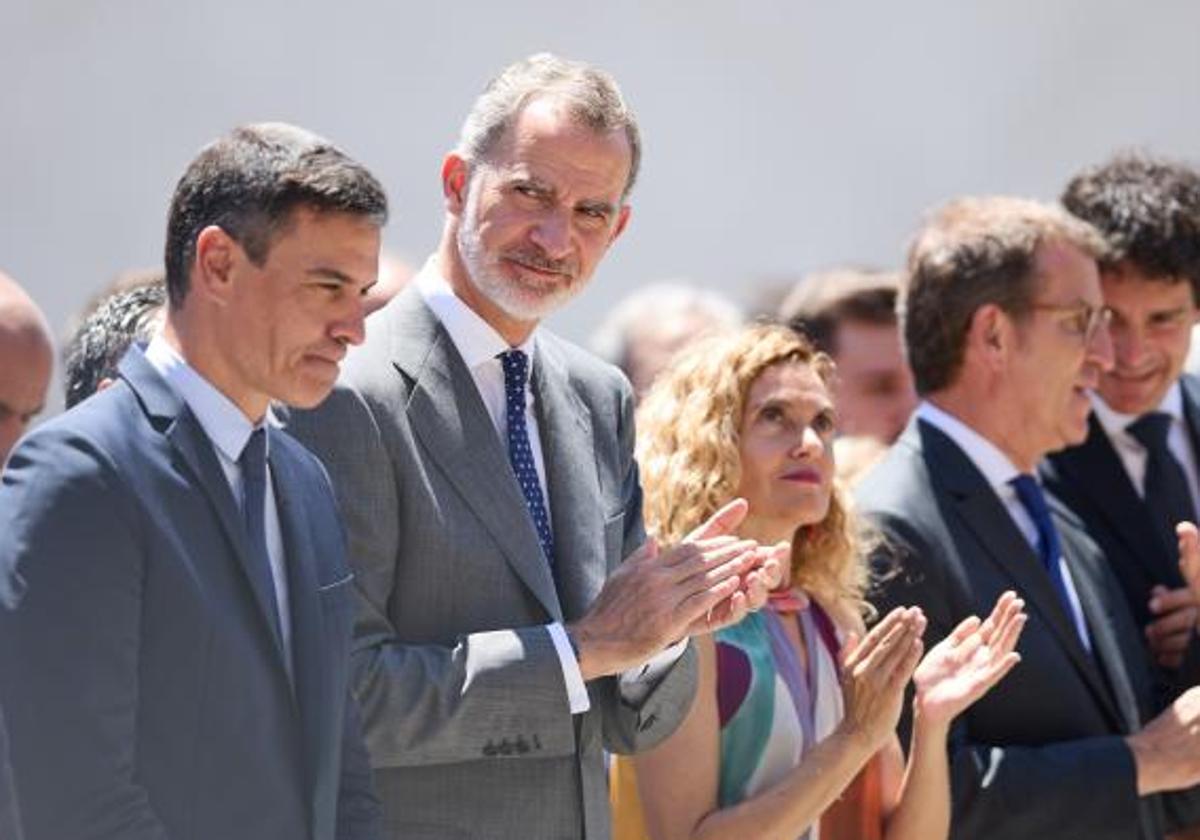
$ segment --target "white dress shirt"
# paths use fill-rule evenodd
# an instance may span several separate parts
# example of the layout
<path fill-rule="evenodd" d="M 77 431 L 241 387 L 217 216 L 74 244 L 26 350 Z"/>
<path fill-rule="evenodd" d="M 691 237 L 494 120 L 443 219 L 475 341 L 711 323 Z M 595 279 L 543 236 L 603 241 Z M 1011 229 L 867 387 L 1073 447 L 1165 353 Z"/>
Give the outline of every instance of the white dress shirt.
<path fill-rule="evenodd" d="M 154 337 L 146 349 L 145 358 L 189 408 L 213 446 L 222 469 L 240 509 L 244 502 L 243 480 L 239 459 L 250 436 L 258 427 L 252 424 L 237 406 L 189 365 L 160 334 Z M 270 468 L 268 462 L 265 498 L 266 504 L 264 523 L 270 568 L 273 581 L 280 627 L 289 673 L 291 669 L 291 621 L 283 541 Z M 277 422 L 269 411 L 264 421 L 277 426 Z"/>
<path fill-rule="evenodd" d="M 955 416 L 927 401 L 922 401 L 917 407 L 917 416 L 950 437 L 982 474 L 1019 530 L 1036 554 L 1038 550 L 1038 537 L 1037 526 L 1018 497 L 1015 488 L 1009 483 L 1021 473 L 1008 457 L 994 444 Z M 1070 617 L 1085 647 L 1091 650 L 1091 641 L 1082 609 L 1069 567 L 1061 555 L 1058 562 L 1070 610 Z"/>
<path fill-rule="evenodd" d="M 529 359 L 529 376 L 525 390 L 525 422 L 543 499 L 551 522 L 553 518 L 553 504 L 548 491 L 532 383 L 538 337 L 536 329 L 524 343 L 514 348 L 487 322 L 457 297 L 438 269 L 432 258 L 415 281 L 422 298 L 446 330 L 455 348 L 466 364 L 502 443 L 506 447 L 507 413 L 504 373 L 499 355 L 511 349 L 521 349 Z M 572 715 L 589 711 L 590 702 L 578 663 L 562 623 L 554 622 L 546 625 L 560 662 Z M 621 674 L 619 680 L 622 697 L 636 704 L 647 695 L 657 680 L 682 654 L 686 646 L 686 639 L 661 652 L 644 665 Z"/>
<path fill-rule="evenodd" d="M 1124 414 L 1111 409 L 1097 393 L 1091 393 L 1093 409 L 1100 424 L 1110 441 L 1139 496 L 1145 497 L 1145 479 L 1148 457 L 1147 449 L 1127 430 L 1128 425 L 1138 419 L 1140 415 Z M 1167 440 L 1168 449 L 1181 465 L 1195 504 L 1200 500 L 1200 486 L 1196 459 L 1184 416 L 1182 388 L 1177 380 L 1167 392 L 1156 410 L 1167 414 L 1171 419 Z"/>

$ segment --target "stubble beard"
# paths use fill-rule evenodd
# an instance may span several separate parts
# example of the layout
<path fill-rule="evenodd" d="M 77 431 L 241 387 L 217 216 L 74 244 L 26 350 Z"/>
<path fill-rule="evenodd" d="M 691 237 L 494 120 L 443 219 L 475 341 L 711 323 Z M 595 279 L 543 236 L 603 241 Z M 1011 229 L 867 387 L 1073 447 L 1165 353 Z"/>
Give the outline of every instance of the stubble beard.
<path fill-rule="evenodd" d="M 467 198 L 456 235 L 456 241 L 461 259 L 472 283 L 479 292 L 506 315 L 518 321 L 530 322 L 539 321 L 565 304 L 581 290 L 584 284 L 576 277 L 564 276 L 561 282 L 552 288 L 531 288 L 504 275 L 496 258 L 485 249 L 478 225 L 478 188 L 472 183 L 468 188 Z M 556 265 L 543 255 L 523 252 L 513 256 L 536 265 Z"/>

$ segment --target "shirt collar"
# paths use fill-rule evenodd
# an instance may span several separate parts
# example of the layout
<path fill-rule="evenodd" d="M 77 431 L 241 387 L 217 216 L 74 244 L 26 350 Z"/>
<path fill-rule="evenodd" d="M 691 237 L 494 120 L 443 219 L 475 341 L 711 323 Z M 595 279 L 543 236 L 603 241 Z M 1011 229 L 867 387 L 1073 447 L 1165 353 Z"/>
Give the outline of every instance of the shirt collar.
<path fill-rule="evenodd" d="M 952 439 L 983 474 L 989 485 L 996 489 L 1009 489 L 1010 481 L 1022 473 L 996 445 L 958 418 L 928 401 L 922 401 L 917 408 L 918 417 L 934 426 Z"/>
<path fill-rule="evenodd" d="M 1109 437 L 1122 433 L 1127 434 L 1127 426 L 1141 416 L 1118 412 L 1107 405 L 1099 393 L 1092 391 L 1090 395 L 1093 408 L 1097 418 Z M 1172 384 L 1155 410 L 1170 415 L 1173 424 L 1184 422 L 1182 387 L 1178 380 Z"/>
<path fill-rule="evenodd" d="M 145 358 L 188 406 L 203 430 L 220 452 L 233 462 L 238 460 L 252 432 L 264 425 L 280 425 L 269 408 L 264 423 L 256 427 L 236 405 L 200 374 L 164 339 L 160 333 L 151 340 L 145 352 Z"/>
<path fill-rule="evenodd" d="M 416 279 L 417 288 L 425 302 L 446 330 L 453 344 L 469 368 L 473 369 L 491 360 L 512 348 L 498 332 L 454 293 L 449 284 L 442 275 L 435 259 L 431 259 Z M 526 353 L 532 366 L 538 332 L 536 328 L 528 339 L 516 348 Z"/>

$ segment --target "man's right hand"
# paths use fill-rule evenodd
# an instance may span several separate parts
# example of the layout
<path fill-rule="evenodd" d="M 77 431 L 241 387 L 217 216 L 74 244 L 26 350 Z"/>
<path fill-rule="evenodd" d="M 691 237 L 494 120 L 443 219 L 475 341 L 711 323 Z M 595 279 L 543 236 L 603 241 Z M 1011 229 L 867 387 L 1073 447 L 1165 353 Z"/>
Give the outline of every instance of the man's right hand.
<path fill-rule="evenodd" d="M 671 644 L 705 626 L 713 611 L 743 615 L 750 604 L 742 580 L 764 563 L 764 553 L 755 541 L 738 539 L 733 533 L 746 516 L 748 505 L 739 498 L 724 506 L 680 544 L 660 551 L 653 541 L 647 542 L 625 560 L 606 581 L 591 609 L 581 618 L 566 628 L 578 650 L 580 671 L 585 680 L 619 673 L 641 664 Z"/>
<path fill-rule="evenodd" d="M 1137 793 L 1142 796 L 1164 791 L 1179 790 L 1200 783 L 1200 686 L 1191 688 L 1137 733 L 1127 737 L 1126 741 L 1134 756 L 1137 774 Z"/>

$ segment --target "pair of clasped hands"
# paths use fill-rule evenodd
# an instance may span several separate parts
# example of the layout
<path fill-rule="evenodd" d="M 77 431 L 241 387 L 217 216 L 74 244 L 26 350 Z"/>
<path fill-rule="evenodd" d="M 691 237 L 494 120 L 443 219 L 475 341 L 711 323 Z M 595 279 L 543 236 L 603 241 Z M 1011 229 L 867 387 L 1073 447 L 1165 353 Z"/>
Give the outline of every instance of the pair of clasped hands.
<path fill-rule="evenodd" d="M 627 558 L 609 578 L 588 612 L 567 628 L 578 650 L 580 669 L 585 680 L 616 674 L 638 667 L 680 639 L 733 625 L 765 604 L 770 591 L 780 585 L 792 551 L 788 542 L 767 546 L 734 535 L 749 510 L 745 500 L 735 498 L 677 545 L 661 548 L 651 539 Z M 862 718 L 863 728 L 880 738 L 894 726 L 908 679 L 916 679 L 918 699 L 931 717 L 949 718 L 979 697 L 1020 660 L 1013 650 L 1025 620 L 1022 602 L 1012 593 L 1004 593 L 987 619 L 968 618 L 923 658 L 924 616 L 919 608 L 896 608 L 862 636 L 850 635 L 840 654 L 849 716 Z"/>

